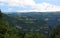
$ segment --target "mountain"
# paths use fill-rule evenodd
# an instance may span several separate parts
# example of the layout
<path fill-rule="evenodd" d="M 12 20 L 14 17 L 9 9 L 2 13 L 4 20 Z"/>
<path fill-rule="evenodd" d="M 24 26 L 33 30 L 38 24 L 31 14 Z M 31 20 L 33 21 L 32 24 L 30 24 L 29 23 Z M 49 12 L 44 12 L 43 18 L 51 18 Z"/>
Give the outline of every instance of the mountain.
<path fill-rule="evenodd" d="M 13 27 L 15 26 L 16 28 L 22 31 L 40 31 L 44 33 L 47 33 L 48 35 L 48 31 L 50 31 L 56 27 L 60 22 L 60 12 L 30 12 L 24 13 L 25 12 L 21 13 L 15 13 L 5 14 L 3 15 L 4 19 L 8 21 L 10 26 Z"/>
<path fill-rule="evenodd" d="M 29 13 L 14 13 L 10 14 L 11 17 L 15 17 L 19 18 L 19 16 L 25 16 L 38 19 L 42 19 L 47 22 L 48 25 L 53 26 L 60 22 L 59 20 L 60 18 L 60 12 L 31 12 Z"/>

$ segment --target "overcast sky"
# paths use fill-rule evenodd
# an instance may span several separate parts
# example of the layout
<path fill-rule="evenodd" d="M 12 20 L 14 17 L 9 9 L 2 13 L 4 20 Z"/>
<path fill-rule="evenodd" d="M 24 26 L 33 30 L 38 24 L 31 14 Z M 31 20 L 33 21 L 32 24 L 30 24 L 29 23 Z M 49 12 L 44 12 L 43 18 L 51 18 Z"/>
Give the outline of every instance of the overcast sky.
<path fill-rule="evenodd" d="M 41 12 L 54 11 L 60 11 L 60 0 L 0 0 L 0 9 L 4 12 Z"/>

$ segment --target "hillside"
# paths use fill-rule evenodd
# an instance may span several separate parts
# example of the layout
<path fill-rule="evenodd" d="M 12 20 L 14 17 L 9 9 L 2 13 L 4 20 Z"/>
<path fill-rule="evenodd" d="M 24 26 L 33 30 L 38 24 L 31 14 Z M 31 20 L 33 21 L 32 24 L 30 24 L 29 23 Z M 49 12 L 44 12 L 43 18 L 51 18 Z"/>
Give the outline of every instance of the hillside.
<path fill-rule="evenodd" d="M 43 12 L 36 12 L 38 13 L 34 12 L 31 12 L 27 13 L 13 13 L 7 14 L 3 13 L 3 15 L 2 15 L 4 20 L 7 20 L 9 22 L 9 26 L 12 27 L 16 27 L 19 31 L 26 32 L 40 32 L 44 34 L 49 35 L 49 32 L 52 32 L 55 27 L 56 29 L 56 27 L 60 22 L 60 12 L 49 12 L 51 13 L 47 12 L 49 13 L 45 12 L 47 13 Z"/>
<path fill-rule="evenodd" d="M 27 13 L 15 13 L 7 14 L 7 16 L 5 15 L 3 15 L 5 20 L 6 18 L 10 24 L 10 26 L 14 27 L 15 25 L 17 29 L 18 27 L 19 30 L 28 31 L 40 31 L 48 33 L 49 30 L 51 30 L 57 26 L 60 22 L 59 19 L 60 19 L 59 15 L 60 17 L 60 12 L 49 12 L 51 13 L 48 12 L 44 13 L 46 12 L 41 13 L 43 12 L 36 12 L 38 13 L 34 12 L 31 12 Z"/>

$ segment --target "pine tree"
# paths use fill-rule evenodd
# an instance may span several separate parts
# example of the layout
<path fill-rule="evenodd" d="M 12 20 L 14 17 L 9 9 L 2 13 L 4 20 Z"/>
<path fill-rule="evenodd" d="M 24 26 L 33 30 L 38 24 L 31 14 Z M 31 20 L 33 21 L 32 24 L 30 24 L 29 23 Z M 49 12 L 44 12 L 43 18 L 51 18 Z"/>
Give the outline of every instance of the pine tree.
<path fill-rule="evenodd" d="M 50 38 L 60 38 L 60 25 L 56 25 L 58 26 L 54 29 L 53 30 L 51 34 L 50 33 Z"/>
<path fill-rule="evenodd" d="M 9 27 L 9 25 L 8 21 L 3 19 L 3 14 L 0 9 L 0 38 L 19 38 L 18 33 L 17 35 L 18 31 L 15 27 L 13 28 Z"/>
<path fill-rule="evenodd" d="M 0 38 L 4 38 L 4 36 L 7 30 L 5 27 L 6 26 L 2 18 L 2 13 L 0 9 Z"/>
<path fill-rule="evenodd" d="M 0 9 L 0 20 L 2 17 L 2 13 Z"/>

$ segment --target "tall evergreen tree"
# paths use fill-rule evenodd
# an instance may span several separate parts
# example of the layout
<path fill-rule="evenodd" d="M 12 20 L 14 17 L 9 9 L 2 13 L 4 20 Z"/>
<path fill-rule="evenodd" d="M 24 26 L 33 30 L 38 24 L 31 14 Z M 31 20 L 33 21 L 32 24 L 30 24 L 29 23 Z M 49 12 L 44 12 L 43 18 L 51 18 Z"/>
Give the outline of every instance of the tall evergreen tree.
<path fill-rule="evenodd" d="M 18 31 L 14 26 L 13 28 L 9 27 L 9 25 L 8 21 L 3 19 L 3 14 L 0 9 L 0 38 L 19 38 L 21 36 L 18 36 Z"/>
<path fill-rule="evenodd" d="M 50 38 L 60 38 L 60 25 L 58 26 L 54 29 L 53 30 L 51 34 L 50 33 Z"/>
<path fill-rule="evenodd" d="M 0 20 L 2 17 L 2 13 L 0 9 Z"/>
<path fill-rule="evenodd" d="M 4 38 L 4 36 L 6 32 L 7 28 L 6 30 L 5 26 L 4 22 L 2 18 L 2 13 L 0 9 L 0 38 Z"/>

